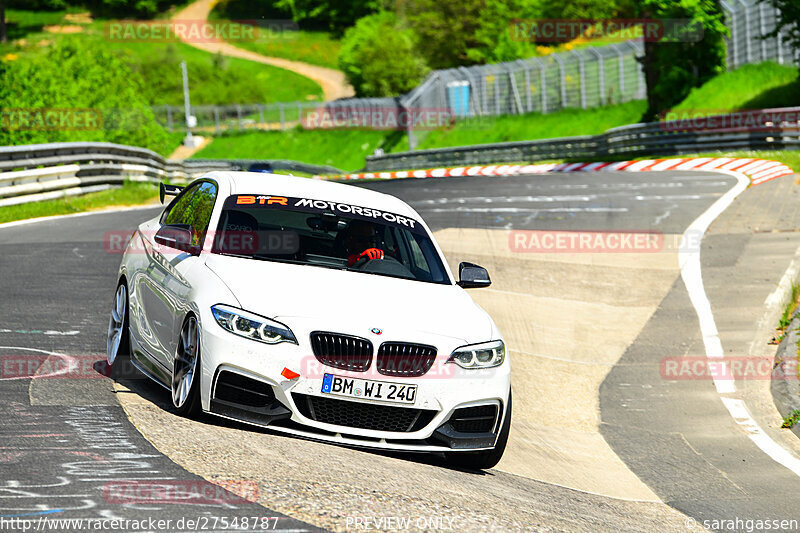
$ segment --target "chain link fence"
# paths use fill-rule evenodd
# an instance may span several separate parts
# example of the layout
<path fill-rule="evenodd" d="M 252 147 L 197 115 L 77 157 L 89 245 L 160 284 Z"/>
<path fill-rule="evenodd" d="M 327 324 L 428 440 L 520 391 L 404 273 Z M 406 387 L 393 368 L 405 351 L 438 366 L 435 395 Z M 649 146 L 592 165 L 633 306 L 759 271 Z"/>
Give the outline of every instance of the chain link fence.
<path fill-rule="evenodd" d="M 792 50 L 783 40 L 783 33 L 779 32 L 776 37 L 762 38 L 773 31 L 776 27 L 779 12 L 770 5 L 754 0 L 721 0 L 721 5 L 726 17 L 726 25 L 729 29 L 730 36 L 727 40 L 727 66 L 730 71 L 744 64 L 761 62 L 770 60 L 782 64 L 798 64 L 800 57 L 797 51 Z"/>

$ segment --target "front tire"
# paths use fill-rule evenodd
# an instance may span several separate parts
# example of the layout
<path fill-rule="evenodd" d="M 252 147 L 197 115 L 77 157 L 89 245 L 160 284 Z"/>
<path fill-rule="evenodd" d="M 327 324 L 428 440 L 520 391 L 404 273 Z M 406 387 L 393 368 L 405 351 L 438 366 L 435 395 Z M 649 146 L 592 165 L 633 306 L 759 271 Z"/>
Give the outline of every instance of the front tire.
<path fill-rule="evenodd" d="M 129 306 L 127 285 L 123 279 L 119 284 L 115 293 L 115 297 L 108 328 L 107 341 L 107 357 L 108 375 L 112 377 L 119 375 L 123 367 L 128 364 L 131 353 L 129 326 Z"/>
<path fill-rule="evenodd" d="M 448 464 L 456 467 L 468 469 L 488 469 L 497 465 L 502 457 L 506 447 L 510 431 L 512 408 L 512 397 L 510 390 L 504 420 L 494 449 L 475 452 L 446 452 L 445 457 Z"/>
<path fill-rule="evenodd" d="M 173 363 L 171 386 L 173 404 L 178 414 L 192 418 L 200 414 L 201 409 L 200 398 L 200 338 L 199 327 L 196 317 L 190 315 L 186 320 L 181 331 Z"/>

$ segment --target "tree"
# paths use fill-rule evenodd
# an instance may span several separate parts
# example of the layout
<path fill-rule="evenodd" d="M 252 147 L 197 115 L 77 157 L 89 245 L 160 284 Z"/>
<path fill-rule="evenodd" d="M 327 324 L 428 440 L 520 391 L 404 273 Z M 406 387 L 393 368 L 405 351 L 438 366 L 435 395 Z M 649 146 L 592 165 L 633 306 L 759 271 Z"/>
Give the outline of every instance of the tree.
<path fill-rule="evenodd" d="M 598 0 L 574 0 L 567 2 L 560 0 L 543 0 L 540 5 L 541 18 L 552 19 L 571 19 L 594 20 L 603 20 L 615 17 L 618 13 L 619 1 Z"/>
<path fill-rule="evenodd" d="M 462 65 L 475 64 L 477 61 L 469 57 L 468 50 L 482 46 L 476 37 L 476 33 L 480 27 L 481 13 L 486 0 L 409 0 L 404 7 L 404 13 L 410 27 L 422 43 L 421 51 L 430 67 L 435 69 L 450 68 Z"/>
<path fill-rule="evenodd" d="M 302 28 L 329 31 L 335 36 L 341 36 L 346 29 L 354 25 L 357 20 L 367 15 L 377 12 L 381 6 L 381 0 L 222 0 L 215 9 L 221 16 L 233 20 L 282 19 L 290 18 Z"/>
<path fill-rule="evenodd" d="M 111 51 L 96 48 L 75 36 L 66 36 L 41 54 L 25 54 L 12 61 L 0 61 L 0 109 L 4 110 L 4 127 L 0 128 L 0 145 L 11 145 L 71 141 L 106 141 L 145 147 L 163 153 L 173 147 L 170 137 L 161 125 L 157 123 L 149 103 L 144 96 L 145 81 L 132 71 Z M 49 113 L 56 119 L 63 118 L 65 123 L 43 124 L 40 119 Z M 72 119 L 91 119 L 73 123 Z"/>
<path fill-rule="evenodd" d="M 393 13 L 384 11 L 361 18 L 356 25 L 345 32 L 339 57 L 339 65 L 354 88 L 358 96 L 395 96 L 413 89 L 422 79 L 429 69 L 423 59 L 418 56 L 416 37 L 410 30 L 404 27 Z"/>
<path fill-rule="evenodd" d="M 724 24 L 724 17 L 718 0 L 642 0 L 635 8 L 637 18 L 662 20 L 679 19 L 690 21 L 703 31 L 699 41 L 692 31 L 675 35 L 676 39 L 658 40 L 646 39 L 644 45 L 644 55 L 641 60 L 647 85 L 648 108 L 643 119 L 654 120 L 664 111 L 683 100 L 693 88 L 699 86 L 725 70 L 726 51 L 724 37 L 728 31 Z"/>
<path fill-rule="evenodd" d="M 515 60 L 537 55 L 534 43 L 527 39 L 519 39 L 511 29 L 512 22 L 516 19 L 535 19 L 540 18 L 539 6 L 536 0 L 487 0 L 481 11 L 474 37 L 474 43 L 467 49 L 465 54 L 469 61 L 481 64 Z"/>
<path fill-rule="evenodd" d="M 770 4 L 778 11 L 777 18 L 777 23 L 775 29 L 764 37 L 777 37 L 780 31 L 785 41 L 795 50 L 800 50 L 800 3 L 795 0 L 759 0 L 763 3 Z"/>

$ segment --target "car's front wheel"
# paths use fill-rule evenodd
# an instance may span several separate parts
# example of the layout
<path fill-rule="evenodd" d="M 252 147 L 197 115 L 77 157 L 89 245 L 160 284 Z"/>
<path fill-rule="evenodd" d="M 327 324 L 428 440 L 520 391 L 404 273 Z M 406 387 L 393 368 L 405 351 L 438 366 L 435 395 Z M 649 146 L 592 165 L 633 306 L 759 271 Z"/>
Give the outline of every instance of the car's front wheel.
<path fill-rule="evenodd" d="M 114 302 L 109 323 L 107 337 L 107 363 L 112 376 L 124 365 L 127 364 L 130 353 L 129 320 L 128 289 L 124 280 L 119 284 L 115 293 Z"/>
<path fill-rule="evenodd" d="M 475 452 L 451 452 L 445 453 L 445 457 L 448 464 L 461 468 L 476 469 L 488 469 L 493 467 L 498 464 L 505 450 L 509 436 L 512 410 L 512 398 L 510 390 L 506 410 L 505 418 L 495 445 L 494 449 Z"/>
<path fill-rule="evenodd" d="M 200 413 L 200 336 L 197 319 L 190 315 L 186 320 L 181 331 L 179 340 L 173 363 L 171 386 L 173 404 L 178 414 L 191 417 Z"/>

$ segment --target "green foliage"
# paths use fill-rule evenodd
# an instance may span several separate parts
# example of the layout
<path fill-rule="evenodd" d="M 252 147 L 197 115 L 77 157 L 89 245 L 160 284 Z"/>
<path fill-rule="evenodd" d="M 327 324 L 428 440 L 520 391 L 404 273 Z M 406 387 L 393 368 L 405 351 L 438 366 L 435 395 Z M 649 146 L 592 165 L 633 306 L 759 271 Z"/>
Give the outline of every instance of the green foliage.
<path fill-rule="evenodd" d="M 659 113 L 670 108 L 684 99 L 693 87 L 699 86 L 725 70 L 726 51 L 724 37 L 728 31 L 724 24 L 724 17 L 718 0 L 643 0 L 635 6 L 637 17 L 652 19 L 689 19 L 703 29 L 702 39 L 698 40 L 686 39 L 680 42 L 645 41 L 645 52 L 643 62 L 648 95 L 648 110 L 644 119 L 655 119 Z"/>
<path fill-rule="evenodd" d="M 357 20 L 378 10 L 380 4 L 379 0 L 223 0 L 215 9 L 221 18 L 239 21 L 265 19 L 269 20 L 290 19 L 298 23 L 301 29 L 330 31 L 336 36 L 341 36 L 346 29 L 354 25 Z"/>
<path fill-rule="evenodd" d="M 237 133 L 215 138 L 213 142 L 193 157 L 213 159 L 218 158 L 258 159 L 283 158 L 315 164 L 325 164 L 348 171 L 363 168 L 366 157 L 379 147 L 388 152 L 408 150 L 406 132 L 358 130 L 304 130 L 299 128 L 284 132 L 255 132 Z M 546 138 L 551 137 L 601 133 L 609 128 L 636 122 L 645 109 L 645 103 L 639 101 L 588 110 L 568 109 L 546 115 L 532 114 L 480 118 L 458 122 L 450 128 L 429 132 L 421 143 L 420 148 L 433 148 Z"/>
<path fill-rule="evenodd" d="M 486 0 L 413 0 L 406 6 L 405 15 L 411 28 L 419 39 L 421 46 L 420 50 L 429 66 L 434 69 L 449 68 L 461 65 L 475 64 L 475 60 L 469 58 L 468 50 L 480 47 L 481 43 L 476 39 L 476 33 L 480 27 L 481 12 Z"/>
<path fill-rule="evenodd" d="M 314 81 L 290 71 L 241 59 L 215 55 L 193 48 L 183 43 L 138 43 L 114 43 L 108 47 L 119 53 L 132 70 L 140 75 L 146 82 L 142 89 L 145 97 L 152 105 L 183 105 L 183 95 L 180 62 L 186 60 L 192 105 L 263 103 L 315 99 L 322 98 L 322 89 Z M 100 41 L 94 41 L 94 46 L 101 46 Z"/>
<path fill-rule="evenodd" d="M 65 9 L 71 5 L 75 5 L 77 3 L 66 0 L 4 0 L 5 6 L 8 8 L 14 8 L 30 10 L 43 10 L 52 11 Z"/>
<path fill-rule="evenodd" d="M 19 122 L 4 122 L 0 131 L 0 144 L 6 145 L 66 141 L 106 141 L 145 147 L 161 153 L 168 153 L 173 146 L 169 135 L 156 121 L 148 103 L 143 94 L 143 80 L 136 75 L 115 55 L 105 50 L 89 47 L 77 38 L 65 38 L 45 53 L 23 56 L 13 61 L 1 62 L 3 83 L 0 87 L 0 109 L 9 110 L 19 109 L 29 113 L 56 109 L 58 117 L 66 117 L 68 121 L 54 126 L 21 126 Z M 102 119 L 89 123 L 76 123 L 71 120 L 86 116 Z"/>
<path fill-rule="evenodd" d="M 715 114 L 744 109 L 757 109 L 800 106 L 800 79 L 798 79 L 798 68 L 794 66 L 780 65 L 774 62 L 763 62 L 763 63 L 743 65 L 735 70 L 726 72 L 712 79 L 703 85 L 692 90 L 685 100 L 673 107 L 671 111 L 683 111 L 710 114 Z"/>
<path fill-rule="evenodd" d="M 340 41 L 332 37 L 330 33 L 325 31 L 291 30 L 287 29 L 283 31 L 273 30 L 268 27 L 263 31 L 259 30 L 258 39 L 231 41 L 235 46 L 256 52 L 269 57 L 279 57 L 307 63 L 337 69 L 338 65 L 337 60 L 341 45 Z M 217 4 L 212 11 L 209 18 L 215 20 L 228 20 L 228 24 L 237 25 L 229 20 L 238 20 L 243 23 L 249 20 L 254 25 L 255 20 L 231 15 L 228 9 L 232 6 L 239 6 L 244 4 L 233 2 Z M 269 20 L 277 17 L 264 17 Z M 247 16 L 253 17 L 250 12 Z"/>
<path fill-rule="evenodd" d="M 109 18 L 139 17 L 146 18 L 152 18 L 175 4 L 183 3 L 178 0 L 62 0 L 72 5 L 82 5 L 89 9 L 93 15 Z M 56 0 L 43 0 L 46 1 L 58 1 Z"/>
<path fill-rule="evenodd" d="M 153 183 L 125 182 L 122 187 L 79 196 L 3 207 L 0 211 L 0 223 L 31 218 L 69 214 L 87 211 L 112 206 L 119 206 L 140 205 L 154 202 L 158 197 L 158 187 Z"/>
<path fill-rule="evenodd" d="M 781 428 L 789 429 L 791 428 L 800 421 L 800 410 L 793 410 L 790 414 L 785 417 L 781 426 Z"/>
<path fill-rule="evenodd" d="M 783 36 L 785 41 L 795 50 L 800 50 L 800 3 L 796 0 L 759 0 L 763 3 L 769 4 L 776 8 L 779 12 L 776 29 L 765 37 L 776 37 L 779 31 Z"/>
<path fill-rule="evenodd" d="M 339 58 L 339 65 L 354 88 L 358 96 L 393 96 L 410 90 L 418 85 L 428 70 L 424 62 L 416 53 L 416 39 L 411 31 L 402 27 L 394 14 L 389 12 L 381 12 L 361 19 L 345 33 Z"/>
<path fill-rule="evenodd" d="M 348 171 L 363 168 L 366 155 L 371 155 L 376 148 L 383 146 L 386 138 L 391 136 L 393 132 L 361 130 L 305 130 L 298 128 L 283 132 L 247 132 L 215 137 L 212 143 L 192 157 L 211 159 L 223 158 L 258 159 L 285 159 L 301 161 L 312 164 L 327 165 Z"/>
<path fill-rule="evenodd" d="M 354 25 L 358 19 L 376 12 L 380 3 L 376 0 L 276 0 L 276 6 L 286 8 L 292 13 L 293 19 L 306 29 L 317 29 L 330 31 L 335 35 L 340 36 L 348 28 Z"/>
<path fill-rule="evenodd" d="M 565 109 L 549 114 L 532 113 L 521 115 L 509 115 L 497 117 L 479 117 L 460 121 L 450 128 L 432 131 L 420 142 L 419 149 L 436 148 L 490 143 L 528 140 L 599 134 L 611 128 L 637 122 L 645 110 L 645 104 L 639 100 L 623 104 L 587 109 Z"/>
<path fill-rule="evenodd" d="M 488 0 L 481 11 L 477 27 L 474 34 L 474 42 L 471 47 L 467 48 L 464 54 L 470 62 L 481 64 L 515 60 L 537 55 L 534 43 L 514 37 L 509 27 L 514 19 L 526 19 L 537 18 L 539 14 L 537 7 L 531 0 L 510 0 L 506 1 Z"/>

